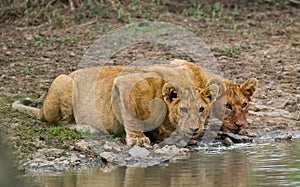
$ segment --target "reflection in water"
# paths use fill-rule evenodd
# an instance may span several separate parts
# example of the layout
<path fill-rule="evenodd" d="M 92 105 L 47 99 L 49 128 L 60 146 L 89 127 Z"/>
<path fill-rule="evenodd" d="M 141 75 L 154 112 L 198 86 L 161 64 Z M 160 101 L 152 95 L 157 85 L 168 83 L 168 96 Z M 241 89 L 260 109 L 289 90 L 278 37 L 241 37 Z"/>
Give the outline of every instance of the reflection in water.
<path fill-rule="evenodd" d="M 193 154 L 191 158 L 183 160 L 178 160 L 174 163 L 166 165 L 145 168 L 133 167 L 115 167 L 110 170 L 103 170 L 103 168 L 91 168 L 78 172 L 66 173 L 60 176 L 28 177 L 27 180 L 35 179 L 37 186 L 56 187 L 82 187 L 94 187 L 99 186 L 120 187 L 118 186 L 131 187 L 140 186 L 144 187 L 149 186 L 203 186 L 207 187 L 218 186 L 232 187 L 239 186 L 281 186 L 285 185 L 294 186 L 300 186 L 300 138 L 290 143 L 279 143 L 269 142 L 245 145 L 240 147 L 220 148 L 216 148 L 202 149 Z"/>
<path fill-rule="evenodd" d="M 282 186 L 286 185 L 293 186 L 300 186 L 300 139 L 296 139 L 292 144 L 287 142 L 282 143 L 270 144 L 266 150 L 262 149 L 261 153 L 252 153 L 251 160 L 251 184 L 259 184 L 263 186 Z"/>

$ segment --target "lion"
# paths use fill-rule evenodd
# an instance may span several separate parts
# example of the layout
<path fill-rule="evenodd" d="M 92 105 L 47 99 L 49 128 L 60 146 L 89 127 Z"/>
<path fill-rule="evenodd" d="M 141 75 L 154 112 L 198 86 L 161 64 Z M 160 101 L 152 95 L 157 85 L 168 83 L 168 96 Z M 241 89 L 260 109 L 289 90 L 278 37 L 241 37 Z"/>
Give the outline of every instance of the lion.
<path fill-rule="evenodd" d="M 218 84 L 220 91 L 217 101 L 214 102 L 212 112 L 215 116 L 221 120 L 223 120 L 222 131 L 228 131 L 236 134 L 240 133 L 242 129 L 245 129 L 248 125 L 247 117 L 249 109 L 249 105 L 251 98 L 254 94 L 257 87 L 257 79 L 251 78 L 242 83 L 239 84 L 223 78 L 191 62 L 186 61 L 184 60 L 176 59 L 171 62 L 171 64 L 177 66 L 182 67 L 181 69 L 185 70 L 187 76 L 191 78 L 194 84 L 200 84 L 199 87 L 203 86 L 203 79 L 197 79 L 197 74 L 205 75 L 207 79 L 213 79 L 216 84 Z"/>
<path fill-rule="evenodd" d="M 187 134 L 192 138 L 198 137 L 204 130 L 204 123 L 210 112 L 212 104 L 219 93 L 219 87 L 214 84 L 208 84 L 203 88 L 199 88 L 195 86 L 188 76 L 179 68 L 160 66 L 132 66 L 128 67 L 120 66 L 113 66 L 93 67 L 77 70 L 68 75 L 63 74 L 58 76 L 51 84 L 46 97 L 41 108 L 37 108 L 28 106 L 22 101 L 16 101 L 12 104 L 12 108 L 35 117 L 39 120 L 51 123 L 67 124 L 74 121 L 79 125 L 89 125 L 101 131 L 118 136 L 125 136 L 126 144 L 130 146 L 136 145 L 141 146 L 150 146 L 150 138 L 145 135 L 146 131 L 155 139 L 162 140 L 166 137 L 169 137 L 175 130 L 180 133 Z"/>

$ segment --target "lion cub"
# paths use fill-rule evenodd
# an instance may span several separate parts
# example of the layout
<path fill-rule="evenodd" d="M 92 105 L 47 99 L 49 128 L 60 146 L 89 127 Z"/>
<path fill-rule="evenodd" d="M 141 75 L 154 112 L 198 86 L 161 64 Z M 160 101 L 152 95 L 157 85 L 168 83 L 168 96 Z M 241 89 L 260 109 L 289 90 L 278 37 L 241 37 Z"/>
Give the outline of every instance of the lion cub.
<path fill-rule="evenodd" d="M 199 88 L 195 87 L 193 83 L 187 75 L 179 68 L 160 66 L 134 66 L 130 67 L 114 66 L 95 67 L 78 70 L 68 75 L 60 75 L 53 81 L 50 87 L 41 109 L 27 106 L 21 101 L 17 101 L 13 103 L 12 107 L 20 111 L 36 117 L 37 119 L 51 123 L 68 123 L 75 120 L 76 124 L 81 125 L 89 125 L 99 130 L 107 133 L 121 136 L 125 134 L 127 145 L 149 146 L 151 140 L 143 133 L 150 132 L 155 139 L 162 139 L 171 135 L 172 132 L 177 131 L 184 134 L 188 134 L 191 138 L 196 137 L 203 132 L 205 120 L 209 114 L 212 105 L 219 92 L 218 86 L 214 84 Z"/>
<path fill-rule="evenodd" d="M 241 129 L 246 128 L 248 124 L 247 119 L 248 112 L 249 108 L 249 103 L 251 100 L 251 98 L 254 94 L 257 87 L 257 81 L 255 78 L 251 78 L 240 84 L 235 83 L 229 80 L 224 79 L 221 77 L 212 73 L 201 67 L 191 62 L 183 60 L 176 59 L 171 62 L 172 66 L 173 65 L 184 68 L 186 73 L 194 82 L 202 84 L 203 79 L 199 79 L 194 75 L 201 74 L 205 74 L 207 79 L 213 79 L 219 86 L 220 90 L 220 94 L 216 102 L 214 102 L 213 111 L 212 113 L 217 117 L 223 121 L 222 131 L 229 131 L 235 133 L 239 133 Z"/>

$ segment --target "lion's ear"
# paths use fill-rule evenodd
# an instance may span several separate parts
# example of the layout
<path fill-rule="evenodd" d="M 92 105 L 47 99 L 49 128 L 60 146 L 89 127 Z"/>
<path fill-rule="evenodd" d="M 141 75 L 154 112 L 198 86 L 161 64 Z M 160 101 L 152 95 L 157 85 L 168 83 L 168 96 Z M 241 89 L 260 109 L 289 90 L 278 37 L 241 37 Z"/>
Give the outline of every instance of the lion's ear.
<path fill-rule="evenodd" d="M 168 82 L 166 83 L 165 83 L 162 89 L 162 94 L 165 102 L 170 103 L 174 101 L 174 99 L 178 98 L 179 96 L 179 88 L 177 84 L 172 82 Z"/>
<path fill-rule="evenodd" d="M 219 94 L 219 87 L 215 84 L 211 84 L 213 85 L 210 85 L 205 88 L 201 91 L 201 95 L 206 98 L 210 100 L 212 102 L 216 99 Z"/>
<path fill-rule="evenodd" d="M 226 88 L 225 84 L 221 78 L 214 77 L 214 78 L 209 79 L 207 84 L 206 86 L 214 85 L 218 86 L 218 90 L 219 88 L 218 92 L 217 97 L 220 97 L 225 95 L 226 93 Z"/>
<path fill-rule="evenodd" d="M 241 91 L 248 97 L 249 97 L 253 96 L 255 91 L 257 87 L 257 79 L 253 78 L 250 78 L 240 85 Z"/>

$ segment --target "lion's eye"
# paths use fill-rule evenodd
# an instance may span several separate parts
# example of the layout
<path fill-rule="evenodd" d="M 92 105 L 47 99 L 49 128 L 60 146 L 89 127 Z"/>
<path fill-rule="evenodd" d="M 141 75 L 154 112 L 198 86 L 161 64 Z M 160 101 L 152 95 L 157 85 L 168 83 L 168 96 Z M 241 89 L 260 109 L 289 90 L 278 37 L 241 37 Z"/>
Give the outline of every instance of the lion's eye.
<path fill-rule="evenodd" d="M 202 113 L 205 109 L 206 108 L 202 107 L 199 109 L 199 113 Z"/>
<path fill-rule="evenodd" d="M 247 103 L 243 103 L 242 106 L 242 108 L 245 108 L 247 105 Z"/>
<path fill-rule="evenodd" d="M 180 108 L 180 111 L 183 113 L 187 114 L 188 113 L 188 109 L 186 108 Z"/>
<path fill-rule="evenodd" d="M 225 107 L 228 109 L 232 110 L 232 108 L 231 104 L 225 104 Z"/>

